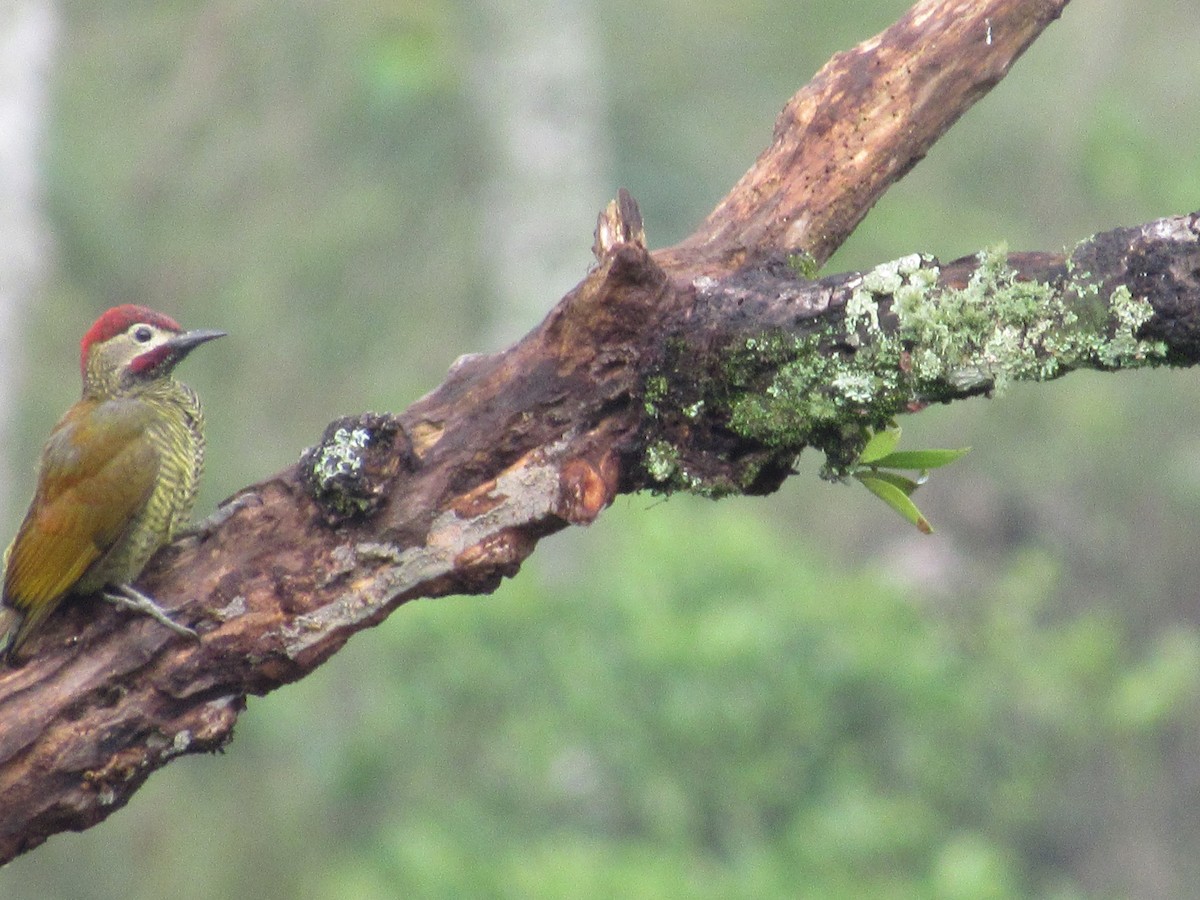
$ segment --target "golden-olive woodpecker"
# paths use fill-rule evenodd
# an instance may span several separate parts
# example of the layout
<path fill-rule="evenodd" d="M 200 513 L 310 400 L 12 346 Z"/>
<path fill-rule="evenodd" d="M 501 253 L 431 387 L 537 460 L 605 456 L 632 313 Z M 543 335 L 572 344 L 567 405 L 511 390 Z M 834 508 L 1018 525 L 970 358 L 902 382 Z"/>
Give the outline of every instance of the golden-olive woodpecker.
<path fill-rule="evenodd" d="M 130 586 L 149 560 L 188 520 L 196 495 L 205 457 L 201 407 L 193 391 L 171 377 L 175 366 L 199 345 L 225 334 L 217 330 L 184 331 L 172 318 L 139 305 L 113 307 L 98 318 L 81 340 L 82 398 L 69 409 L 54 428 L 43 451 L 35 495 L 16 536 L 6 552 L 0 623 L 0 654 L 11 659 L 33 630 L 68 596 L 100 592 L 105 599 L 145 612 L 180 633 L 196 636 L 192 630 L 173 622 L 153 601 Z"/>

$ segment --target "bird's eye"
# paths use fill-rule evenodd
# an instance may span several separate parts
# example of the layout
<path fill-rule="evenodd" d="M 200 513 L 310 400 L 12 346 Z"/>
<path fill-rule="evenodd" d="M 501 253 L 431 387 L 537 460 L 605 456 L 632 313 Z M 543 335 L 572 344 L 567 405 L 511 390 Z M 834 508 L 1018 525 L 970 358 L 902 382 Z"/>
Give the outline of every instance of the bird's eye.
<path fill-rule="evenodd" d="M 133 331 L 133 338 L 140 343 L 145 343 L 150 340 L 153 335 L 152 329 L 146 325 L 137 325 Z"/>

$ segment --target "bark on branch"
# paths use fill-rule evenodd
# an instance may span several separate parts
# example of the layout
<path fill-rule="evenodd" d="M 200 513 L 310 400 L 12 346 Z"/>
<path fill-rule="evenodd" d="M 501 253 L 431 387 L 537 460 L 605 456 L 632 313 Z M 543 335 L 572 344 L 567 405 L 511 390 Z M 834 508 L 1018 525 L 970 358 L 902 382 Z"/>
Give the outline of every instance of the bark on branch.
<path fill-rule="evenodd" d="M 1071 255 L 989 253 L 945 265 L 918 255 L 865 272 L 807 282 L 796 269 L 827 258 L 879 198 L 1011 65 L 1067 0 L 926 0 L 878 37 L 836 57 L 784 108 L 770 147 L 693 236 L 671 249 L 647 252 L 635 204 L 625 194 L 600 218 L 594 268 L 525 339 L 502 353 L 459 359 L 442 385 L 400 415 L 355 415 L 335 422 L 298 464 L 244 491 L 226 520 L 159 553 L 140 584 L 203 636 L 197 645 L 89 599 L 71 604 L 39 633 L 26 666 L 0 673 L 0 861 L 36 846 L 56 831 L 87 828 L 124 804 L 150 773 L 181 754 L 215 750 L 226 743 L 245 698 L 302 677 L 337 651 L 348 638 L 413 598 L 488 591 L 517 570 L 542 536 L 572 524 L 589 524 L 621 492 L 644 489 L 763 493 L 776 489 L 806 445 L 824 450 L 835 473 L 854 459 L 866 430 L 922 405 L 994 390 L 1008 380 L 1053 378 L 1075 368 L 1194 363 L 1200 353 L 1200 229 L 1195 214 L 1096 236 Z"/>

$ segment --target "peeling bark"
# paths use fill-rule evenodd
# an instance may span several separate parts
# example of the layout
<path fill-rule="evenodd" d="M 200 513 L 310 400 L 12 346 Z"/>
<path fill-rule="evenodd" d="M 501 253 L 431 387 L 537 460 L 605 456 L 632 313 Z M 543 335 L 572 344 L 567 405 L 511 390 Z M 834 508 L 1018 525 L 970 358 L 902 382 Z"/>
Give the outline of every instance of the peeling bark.
<path fill-rule="evenodd" d="M 459 359 L 442 385 L 401 414 L 352 416 L 337 420 L 298 464 L 239 493 L 219 521 L 161 551 L 138 584 L 202 637 L 197 645 L 90 598 L 68 604 L 32 640 L 25 665 L 0 674 L 0 861 L 36 846 L 57 831 L 87 828 L 124 804 L 151 772 L 180 755 L 224 747 L 246 699 L 302 677 L 335 653 L 349 637 L 413 598 L 492 591 L 553 531 L 593 521 L 619 493 L 644 489 L 766 493 L 779 486 L 806 445 L 825 451 L 836 473 L 866 432 L 898 413 L 995 389 L 1003 379 L 1058 377 L 1073 368 L 1195 363 L 1200 352 L 1200 228 L 1196 214 L 1102 234 L 1082 244 L 1071 257 L 1040 253 L 973 257 L 943 265 L 928 256 L 812 282 L 796 275 L 797 254 L 824 261 L 877 200 L 1012 63 L 1064 6 L 1066 0 L 923 0 L 885 33 L 834 59 L 786 106 L 767 151 L 693 236 L 667 251 L 647 251 L 636 206 L 625 194 L 602 215 L 596 236 L 596 265 L 531 334 L 501 353 Z M 796 405 L 779 409 L 788 428 L 746 417 L 746 405 L 812 360 L 859 366 L 853 372 L 887 385 L 869 396 L 807 381 Z M 985 329 L 962 337 L 935 367 L 937 343 L 919 322 L 970 303 L 975 319 L 1003 321 L 1008 358 Z M 795 413 L 815 398 L 831 405 L 828 420 Z"/>

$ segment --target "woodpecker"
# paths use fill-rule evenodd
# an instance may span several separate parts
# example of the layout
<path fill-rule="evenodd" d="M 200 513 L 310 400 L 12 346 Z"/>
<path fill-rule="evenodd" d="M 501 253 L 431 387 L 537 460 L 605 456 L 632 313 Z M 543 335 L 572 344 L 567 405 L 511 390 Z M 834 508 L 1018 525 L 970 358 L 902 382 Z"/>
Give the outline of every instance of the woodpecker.
<path fill-rule="evenodd" d="M 203 418 L 198 398 L 191 389 L 173 378 L 173 370 L 193 349 L 226 333 L 214 330 L 184 331 L 172 318 L 147 308 L 129 304 L 111 308 L 97 319 L 81 340 L 82 397 L 59 420 L 42 452 L 36 491 L 25 518 L 4 556 L 5 568 L 0 616 L 0 655 L 11 661 L 28 636 L 70 595 L 100 594 L 104 599 L 148 614 L 176 632 L 194 637 L 196 632 L 174 622 L 155 602 L 131 586 L 153 554 L 187 523 L 197 493 L 204 460 Z"/>

